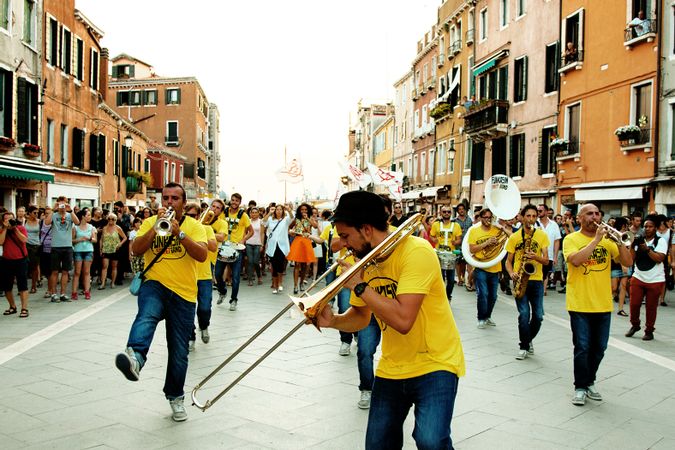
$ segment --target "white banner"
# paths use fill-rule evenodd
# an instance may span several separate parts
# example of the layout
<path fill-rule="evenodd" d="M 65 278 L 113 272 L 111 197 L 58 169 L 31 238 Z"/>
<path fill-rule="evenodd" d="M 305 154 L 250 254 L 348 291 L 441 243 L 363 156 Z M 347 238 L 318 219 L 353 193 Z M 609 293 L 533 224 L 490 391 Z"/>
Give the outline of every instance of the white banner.
<path fill-rule="evenodd" d="M 276 172 L 279 181 L 285 181 L 293 183 L 298 183 L 303 181 L 304 177 L 301 163 L 300 158 L 292 158 L 286 165 L 286 166 Z"/>
<path fill-rule="evenodd" d="M 347 162 L 340 162 L 339 164 L 345 174 L 353 181 L 359 184 L 359 185 L 364 190 L 372 181 L 370 176 L 362 171 L 357 167 Z"/>
<path fill-rule="evenodd" d="M 381 185 L 388 186 L 394 184 L 401 184 L 403 179 L 403 173 L 401 172 L 391 171 L 380 168 L 371 163 L 367 163 L 369 173 L 375 185 Z"/>

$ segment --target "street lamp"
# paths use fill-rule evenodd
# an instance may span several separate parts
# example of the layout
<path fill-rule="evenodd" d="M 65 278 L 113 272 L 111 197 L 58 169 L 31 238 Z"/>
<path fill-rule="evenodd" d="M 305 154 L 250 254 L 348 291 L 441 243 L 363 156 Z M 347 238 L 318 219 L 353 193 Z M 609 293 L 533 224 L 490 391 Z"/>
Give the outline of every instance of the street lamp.
<path fill-rule="evenodd" d="M 448 150 L 448 159 L 454 160 L 455 159 L 456 151 L 453 144 Z"/>
<path fill-rule="evenodd" d="M 125 147 L 130 148 L 133 146 L 134 139 L 133 138 L 131 135 L 127 135 L 124 139 L 125 145 Z"/>

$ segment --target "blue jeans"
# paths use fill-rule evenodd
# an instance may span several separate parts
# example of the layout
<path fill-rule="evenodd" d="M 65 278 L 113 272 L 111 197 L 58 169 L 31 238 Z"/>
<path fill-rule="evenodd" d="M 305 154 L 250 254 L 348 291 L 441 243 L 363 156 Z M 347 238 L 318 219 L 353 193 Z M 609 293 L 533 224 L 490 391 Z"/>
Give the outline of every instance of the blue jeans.
<path fill-rule="evenodd" d="M 544 314 L 543 301 L 543 281 L 528 281 L 524 297 L 516 302 L 519 315 L 518 318 L 518 326 L 520 343 L 518 347 L 522 350 L 528 350 L 530 344 L 537 335 L 540 329 Z"/>
<path fill-rule="evenodd" d="M 403 423 L 412 405 L 414 405 L 415 423 L 413 435 L 417 448 L 422 450 L 441 449 L 445 450 L 452 449 L 451 424 L 458 384 L 458 377 L 453 373 L 445 371 L 437 371 L 409 379 L 395 380 L 376 377 L 370 408 L 366 436 L 366 450 L 378 450 L 401 449 L 403 445 Z"/>
<path fill-rule="evenodd" d="M 499 273 L 491 273 L 477 267 L 474 271 L 474 275 L 477 297 L 477 316 L 478 320 L 485 320 L 490 318 L 496 302 L 497 296 L 497 291 L 499 283 Z"/>
<path fill-rule="evenodd" d="M 358 332 L 358 338 L 357 361 L 360 380 L 359 391 L 372 391 L 375 378 L 374 376 L 373 361 L 376 350 L 381 338 L 381 330 L 374 315 L 371 315 L 370 323 L 363 329 Z"/>
<path fill-rule="evenodd" d="M 232 281 L 232 292 L 230 302 L 238 301 L 238 296 L 240 277 L 243 261 L 243 251 L 237 251 L 238 256 L 236 261 L 232 263 L 226 263 L 217 259 L 215 267 L 215 276 L 218 290 L 221 295 L 225 296 L 227 293 L 226 283 L 223 278 L 224 271 L 227 264 L 231 264 L 232 274 L 231 273 Z"/>
<path fill-rule="evenodd" d="M 211 280 L 198 280 L 197 283 L 198 290 L 197 303 L 197 312 L 196 312 L 199 329 L 203 330 L 208 328 L 210 324 L 210 320 L 212 312 L 212 300 L 213 292 Z M 193 326 L 191 336 L 191 340 L 196 340 L 195 327 L 193 322 Z"/>
<path fill-rule="evenodd" d="M 248 262 L 248 267 L 247 265 L 249 280 L 253 280 L 254 274 L 260 279 L 261 278 L 260 261 L 260 257 L 262 245 L 258 245 L 246 244 L 246 254 Z"/>
<path fill-rule="evenodd" d="M 446 290 L 446 295 L 449 301 L 451 298 L 455 283 L 455 269 L 442 269 L 442 274 L 445 282 Z"/>
<path fill-rule="evenodd" d="M 167 399 L 171 400 L 184 395 L 184 386 L 188 364 L 188 342 L 194 325 L 195 304 L 183 299 L 157 281 L 147 280 L 141 286 L 138 297 L 138 312 L 130 330 L 127 346 L 133 349 L 142 368 L 147 361 L 147 355 L 158 323 L 162 320 L 166 321 L 166 335 L 168 354 L 168 360 L 164 386 L 163 390 Z"/>
<path fill-rule="evenodd" d="M 604 356 L 608 341 L 611 319 L 611 313 L 588 313 L 569 311 L 574 349 L 574 384 L 576 389 L 585 389 L 595 382 L 597 371 Z"/>

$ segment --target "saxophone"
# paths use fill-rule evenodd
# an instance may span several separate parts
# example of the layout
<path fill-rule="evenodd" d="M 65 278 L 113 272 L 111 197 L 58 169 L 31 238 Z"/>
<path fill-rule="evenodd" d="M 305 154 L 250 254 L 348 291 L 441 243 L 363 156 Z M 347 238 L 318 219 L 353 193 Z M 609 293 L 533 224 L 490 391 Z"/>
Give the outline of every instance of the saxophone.
<path fill-rule="evenodd" d="M 525 254 L 530 252 L 532 240 L 535 230 L 533 229 L 531 234 L 527 234 L 523 228 L 524 240 L 524 244 L 523 248 L 522 261 L 518 271 L 518 276 L 514 283 L 513 293 L 516 300 L 519 300 L 523 298 L 526 292 L 527 284 L 531 275 L 535 273 L 535 267 L 533 263 L 525 260 Z"/>

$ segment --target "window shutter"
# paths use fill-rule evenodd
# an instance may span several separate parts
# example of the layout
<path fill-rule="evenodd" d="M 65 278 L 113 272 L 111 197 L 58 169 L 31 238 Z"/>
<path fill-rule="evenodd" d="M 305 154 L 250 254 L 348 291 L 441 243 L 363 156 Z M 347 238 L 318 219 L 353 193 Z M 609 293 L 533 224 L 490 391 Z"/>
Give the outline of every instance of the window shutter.
<path fill-rule="evenodd" d="M 118 66 L 113 66 L 112 69 L 112 78 L 118 78 L 119 68 Z"/>
<path fill-rule="evenodd" d="M 131 65 L 129 70 L 129 74 L 130 78 L 134 78 L 135 76 L 135 65 Z"/>
<path fill-rule="evenodd" d="M 509 174 L 510 178 L 511 177 L 517 176 L 517 162 L 518 155 L 517 136 L 510 136 L 510 143 L 509 141 L 510 149 Z M 493 171 L 494 174 L 494 168 Z"/>
<path fill-rule="evenodd" d="M 523 76 L 522 85 L 522 99 L 523 101 L 527 100 L 528 80 L 528 58 L 526 55 L 523 59 L 523 71 L 522 78 Z"/>
<path fill-rule="evenodd" d="M 80 169 L 83 168 L 83 157 L 84 137 L 84 133 L 80 130 L 76 128 L 73 128 L 72 151 L 72 167 Z"/>
<path fill-rule="evenodd" d="M 94 172 L 97 168 L 98 152 L 98 138 L 95 134 L 90 134 L 89 139 L 89 170 Z"/>
<path fill-rule="evenodd" d="M 181 102 L 181 90 L 179 87 L 177 90 L 177 104 L 180 104 Z"/>
<path fill-rule="evenodd" d="M 122 159 L 121 163 L 122 167 L 122 177 L 126 177 L 128 173 L 129 168 L 128 167 L 128 160 L 129 150 L 126 146 L 122 146 Z"/>
<path fill-rule="evenodd" d="M 542 129 L 539 134 L 538 155 L 538 174 L 542 176 L 545 172 L 544 165 L 544 161 L 548 161 L 548 156 L 545 152 L 545 148 L 544 141 L 544 130 Z"/>
<path fill-rule="evenodd" d="M 171 90 L 167 89 L 165 91 L 165 104 L 170 104 L 170 91 Z"/>
<path fill-rule="evenodd" d="M 520 135 L 519 143 L 520 143 L 518 151 L 518 160 L 519 164 L 518 171 L 519 176 L 524 177 L 525 163 L 525 153 L 526 155 L 525 149 L 526 143 L 525 134 Z"/>
<path fill-rule="evenodd" d="M 20 143 L 29 142 L 27 112 L 28 107 L 27 100 L 27 84 L 26 80 L 22 78 L 18 78 L 17 81 L 17 141 Z"/>
<path fill-rule="evenodd" d="M 29 118 L 30 122 L 30 143 L 33 144 L 38 145 L 38 92 L 37 85 L 30 83 L 29 82 L 28 87 L 30 91 L 30 116 Z"/>
<path fill-rule="evenodd" d="M 51 63 L 50 59 L 52 46 L 53 44 L 52 40 L 51 27 L 50 21 L 49 18 L 45 27 L 46 28 L 45 39 L 45 58 L 49 64 L 50 63 Z"/>
<path fill-rule="evenodd" d="M 12 112 L 13 96 L 13 77 L 12 73 L 0 69 L 0 77 L 3 77 L 2 87 L 4 88 L 4 92 L 0 94 L 3 98 L 2 104 L 0 104 L 0 108 L 6 107 L 4 114 L 4 136 L 8 137 L 12 137 L 12 128 L 13 116 Z"/>
<path fill-rule="evenodd" d="M 106 144 L 106 137 L 103 133 L 98 136 L 98 160 L 97 171 L 102 173 L 106 173 L 106 151 L 107 153 Z"/>

